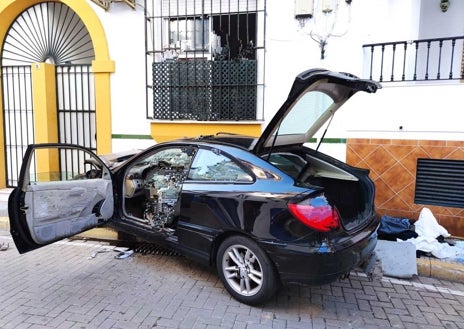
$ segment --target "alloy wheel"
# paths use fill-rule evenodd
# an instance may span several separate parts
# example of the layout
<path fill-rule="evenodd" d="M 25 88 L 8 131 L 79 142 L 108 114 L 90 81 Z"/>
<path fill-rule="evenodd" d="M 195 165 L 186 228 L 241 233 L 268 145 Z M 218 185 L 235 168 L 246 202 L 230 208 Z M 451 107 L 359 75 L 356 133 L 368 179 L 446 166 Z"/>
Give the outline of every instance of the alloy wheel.
<path fill-rule="evenodd" d="M 252 296 L 259 292 L 263 284 L 263 270 L 260 262 L 256 255 L 248 248 L 245 246 L 236 244 L 229 247 L 224 254 L 222 262 L 222 266 L 225 278 L 230 287 L 243 296 Z"/>

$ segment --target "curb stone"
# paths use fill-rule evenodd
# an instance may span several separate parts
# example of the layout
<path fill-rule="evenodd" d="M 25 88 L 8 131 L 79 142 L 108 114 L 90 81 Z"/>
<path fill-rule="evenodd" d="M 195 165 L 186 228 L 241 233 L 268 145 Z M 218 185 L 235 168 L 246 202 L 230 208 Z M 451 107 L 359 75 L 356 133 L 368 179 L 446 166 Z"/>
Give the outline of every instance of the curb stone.
<path fill-rule="evenodd" d="M 417 258 L 417 263 L 418 275 L 426 277 L 431 277 L 439 279 L 443 279 L 451 281 L 464 282 L 464 264 L 457 263 L 440 260 L 434 258 L 428 257 Z"/>

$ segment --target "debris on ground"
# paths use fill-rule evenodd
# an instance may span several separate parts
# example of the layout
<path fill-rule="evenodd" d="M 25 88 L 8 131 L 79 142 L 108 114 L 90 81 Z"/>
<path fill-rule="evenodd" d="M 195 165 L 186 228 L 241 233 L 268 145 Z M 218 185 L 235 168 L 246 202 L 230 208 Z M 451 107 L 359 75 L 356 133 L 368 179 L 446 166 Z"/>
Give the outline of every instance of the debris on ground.
<path fill-rule="evenodd" d="M 127 248 L 116 247 L 118 248 L 114 248 L 114 251 L 116 251 L 119 253 L 115 256 L 113 257 L 116 259 L 125 259 L 133 255 L 134 253 L 135 252 L 131 249 Z"/>
<path fill-rule="evenodd" d="M 421 211 L 418 220 L 414 222 L 405 218 L 396 218 L 388 216 L 382 216 L 381 223 L 378 231 L 380 240 L 387 240 L 402 243 L 406 242 L 411 243 L 415 246 L 417 258 L 422 255 L 433 256 L 440 259 L 445 259 L 457 262 L 464 262 L 464 245 L 463 241 L 458 241 L 454 240 L 446 229 L 440 225 L 429 208 L 424 207 Z"/>
<path fill-rule="evenodd" d="M 446 229 L 438 223 L 432 212 L 427 208 L 423 208 L 418 219 L 415 223 L 415 231 L 419 234 L 417 238 L 407 240 L 415 245 L 417 250 L 433 256 L 440 259 L 446 259 L 455 261 L 464 257 L 464 249 L 458 247 L 455 241 L 450 240 L 450 235 Z"/>
<path fill-rule="evenodd" d="M 9 243 L 3 243 L 5 242 L 1 243 L 0 247 L 0 251 L 5 251 L 9 249 Z"/>
<path fill-rule="evenodd" d="M 412 238 L 416 238 L 418 235 L 415 230 L 415 227 L 409 219 L 405 218 L 397 218 L 385 215 L 381 217 L 381 222 L 378 231 L 378 235 L 379 239 L 384 240 L 393 241 L 402 240 L 406 240 Z"/>
<path fill-rule="evenodd" d="M 379 258 L 381 265 L 382 273 L 387 276 L 406 279 L 411 278 L 418 274 L 417 268 L 416 249 L 413 243 L 407 242 L 397 242 L 385 240 L 378 240 L 375 251 L 378 258 Z"/>
<path fill-rule="evenodd" d="M 94 258 L 100 253 L 104 253 L 109 252 L 113 250 L 113 248 L 108 247 L 105 247 L 101 248 L 92 252 L 92 253 L 89 257 L 89 259 L 93 259 Z"/>
<path fill-rule="evenodd" d="M 113 251 L 119 253 L 113 257 L 116 259 L 124 259 L 129 257 L 133 255 L 135 253 L 132 249 L 124 247 L 103 247 L 92 252 L 92 254 L 87 258 L 90 259 L 94 259 L 100 253 L 105 253 Z"/>

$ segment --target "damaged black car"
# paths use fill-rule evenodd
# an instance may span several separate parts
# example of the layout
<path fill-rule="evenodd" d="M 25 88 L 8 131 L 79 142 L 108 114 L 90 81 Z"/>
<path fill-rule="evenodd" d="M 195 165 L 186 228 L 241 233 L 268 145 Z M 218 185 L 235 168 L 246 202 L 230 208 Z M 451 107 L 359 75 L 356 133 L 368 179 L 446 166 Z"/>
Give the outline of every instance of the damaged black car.
<path fill-rule="evenodd" d="M 274 295 L 281 284 L 296 283 L 314 285 L 329 283 L 347 274 L 355 268 L 370 261 L 377 241 L 379 218 L 374 209 L 375 189 L 366 169 L 354 168 L 305 145 L 348 99 L 359 91 L 374 93 L 381 85 L 348 74 L 316 69 L 304 72 L 297 77 L 285 102 L 259 138 L 220 133 L 216 135 L 161 143 L 120 161 L 109 161 L 80 146 L 64 144 L 31 144 L 25 153 L 18 185 L 10 195 L 9 208 L 11 233 L 20 254 L 98 226 L 109 226 L 144 241 L 161 244 L 195 260 L 216 268 L 224 287 L 237 300 L 251 305 L 263 303 Z"/>

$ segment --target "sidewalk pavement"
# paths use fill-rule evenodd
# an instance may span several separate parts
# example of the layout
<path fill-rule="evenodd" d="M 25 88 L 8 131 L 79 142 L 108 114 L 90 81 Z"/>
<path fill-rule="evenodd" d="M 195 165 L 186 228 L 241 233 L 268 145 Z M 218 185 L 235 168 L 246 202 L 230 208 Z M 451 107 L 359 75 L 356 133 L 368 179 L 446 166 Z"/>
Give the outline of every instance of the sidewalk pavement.
<path fill-rule="evenodd" d="M 417 274 L 424 277 L 429 277 L 459 282 L 464 282 L 464 264 L 440 260 L 433 257 L 422 257 L 417 259 Z M 7 196 L 10 191 L 6 190 L 0 190 L 0 235 L 9 235 L 9 225 L 7 205 Z M 117 233 L 106 229 L 93 229 L 80 235 L 89 239 L 103 239 L 107 241 L 117 240 Z"/>

